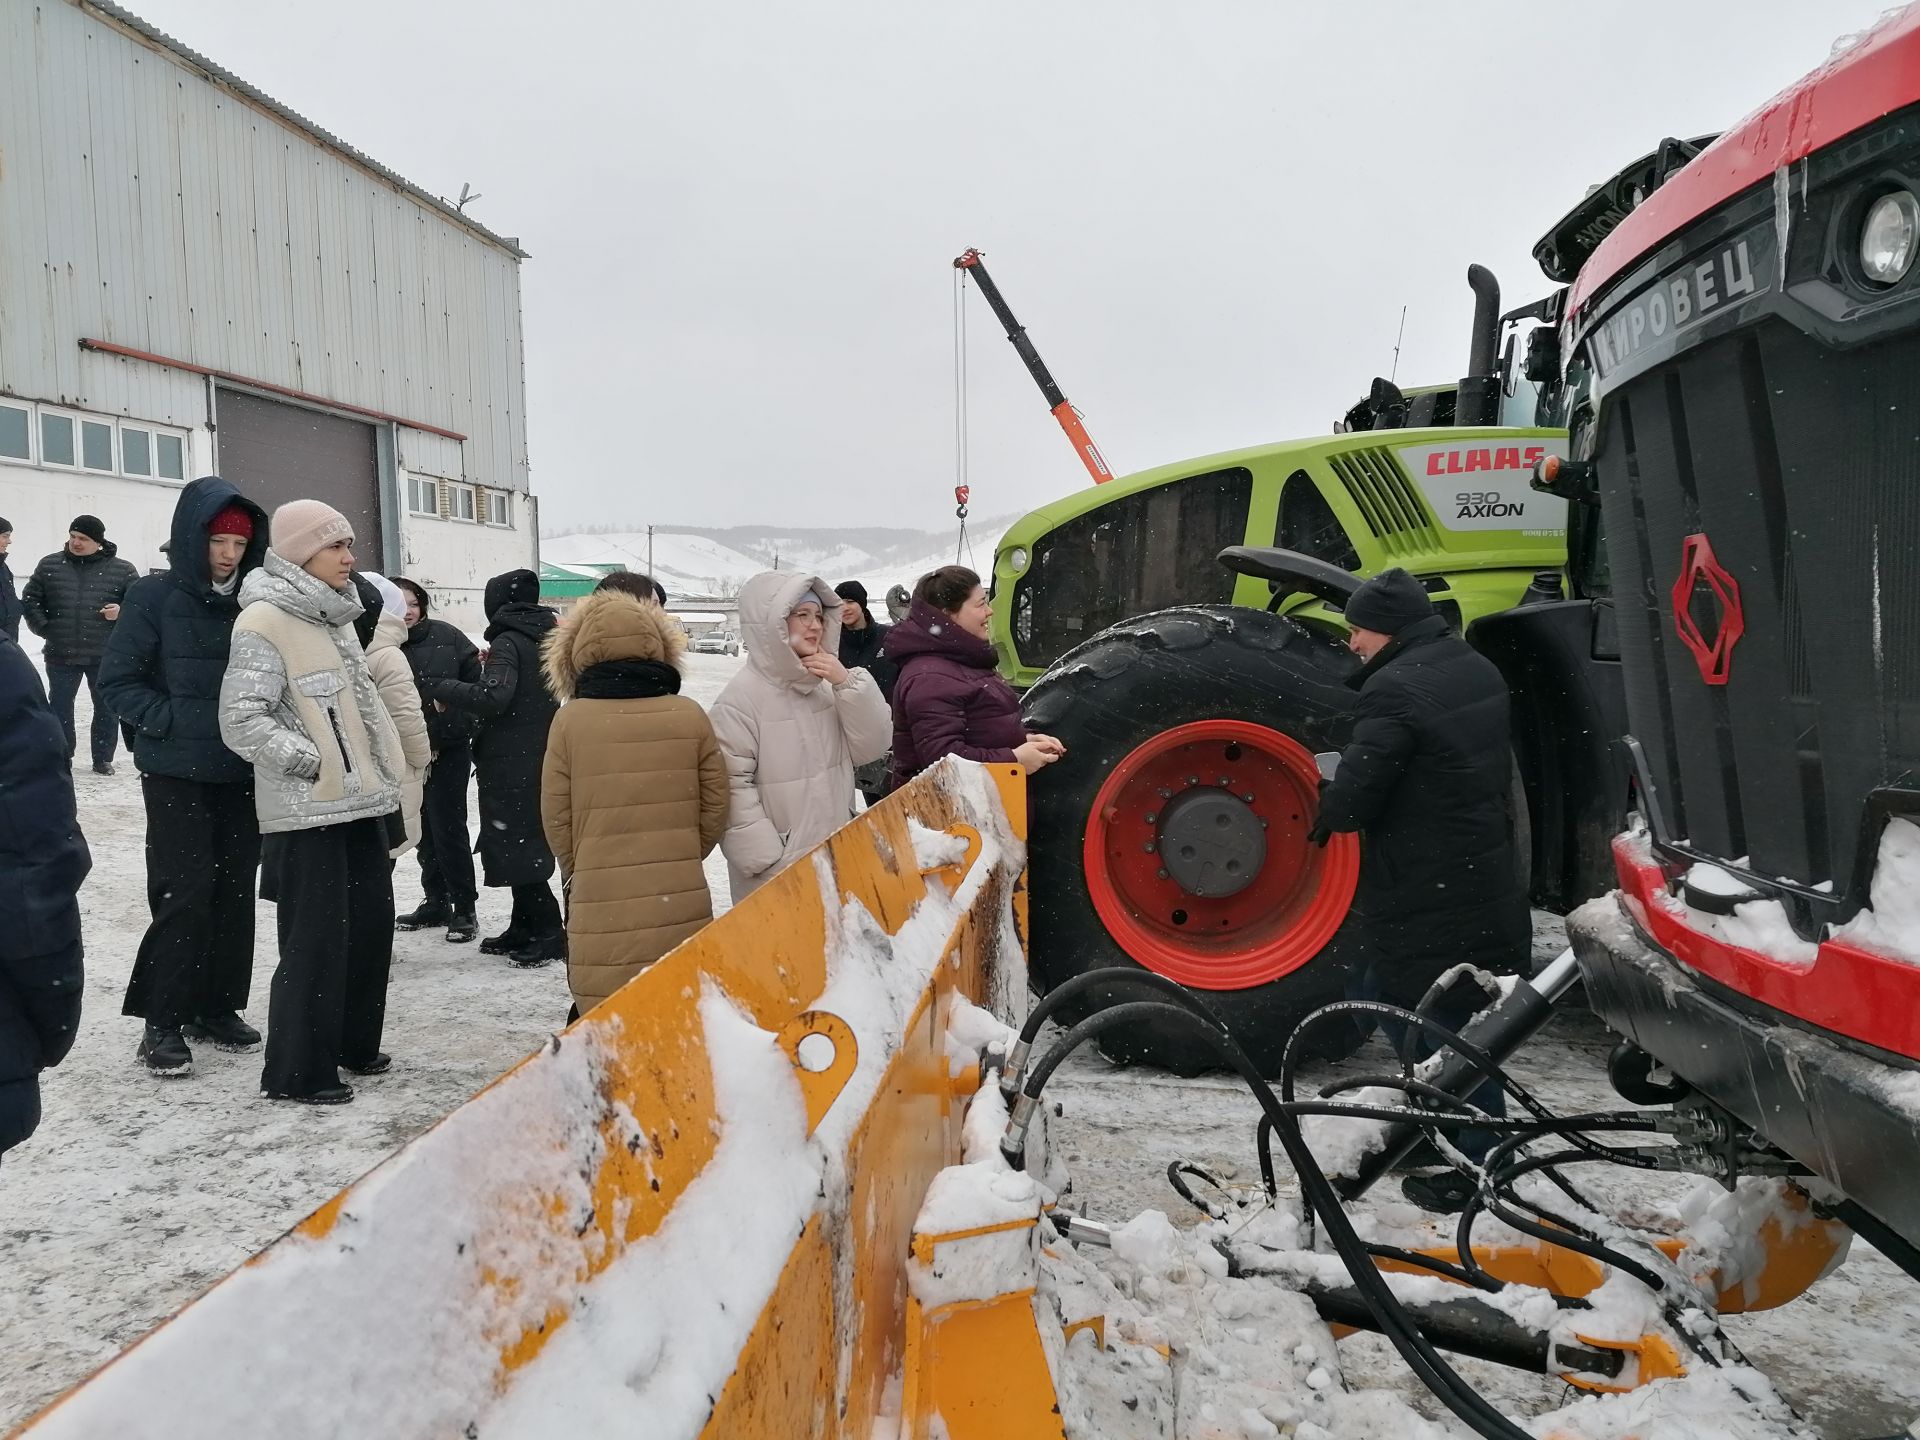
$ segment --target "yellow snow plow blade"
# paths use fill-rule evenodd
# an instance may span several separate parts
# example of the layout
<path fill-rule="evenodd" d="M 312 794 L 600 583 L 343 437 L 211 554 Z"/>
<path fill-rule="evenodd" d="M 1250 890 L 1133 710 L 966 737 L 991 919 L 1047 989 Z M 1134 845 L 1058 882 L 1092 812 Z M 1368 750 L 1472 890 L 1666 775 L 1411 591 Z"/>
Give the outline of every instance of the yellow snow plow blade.
<path fill-rule="evenodd" d="M 926 1434 L 930 1417 L 900 1410 L 942 1390 L 936 1377 L 908 1375 L 910 1326 L 907 1278 L 916 1216 L 936 1174 L 959 1160 L 963 1099 L 978 1086 L 978 1064 L 961 1035 L 982 1031 L 974 1005 L 1007 1013 L 1024 998 L 1024 782 L 1019 769 L 946 761 L 864 815 L 374 1170 L 18 1431 L 37 1440 L 114 1435 L 473 1437 L 541 1435 L 870 1436 L 899 1416 L 901 1434 Z M 1045 1364 L 1026 1364 L 992 1407 L 1002 1424 L 1053 1410 Z M 931 1350 L 977 1353 L 956 1322 Z"/>

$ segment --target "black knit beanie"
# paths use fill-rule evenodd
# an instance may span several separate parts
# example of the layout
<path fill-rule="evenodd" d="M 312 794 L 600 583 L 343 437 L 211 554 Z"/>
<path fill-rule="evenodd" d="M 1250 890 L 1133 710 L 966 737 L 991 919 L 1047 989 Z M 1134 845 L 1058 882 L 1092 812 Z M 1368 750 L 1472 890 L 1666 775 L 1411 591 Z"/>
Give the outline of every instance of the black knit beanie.
<path fill-rule="evenodd" d="M 856 580 L 843 581 L 835 587 L 836 594 L 843 600 L 856 602 L 864 608 L 868 605 L 868 593 L 864 585 Z"/>
<path fill-rule="evenodd" d="M 1396 567 L 1384 571 L 1363 583 L 1346 603 L 1343 613 L 1348 625 L 1395 636 L 1410 626 L 1437 613 L 1423 585 L 1403 568 Z"/>
<path fill-rule="evenodd" d="M 75 517 L 69 527 L 69 532 L 77 532 L 87 536 L 97 544 L 105 544 L 105 531 L 103 522 L 98 518 L 89 514 L 82 514 Z"/>

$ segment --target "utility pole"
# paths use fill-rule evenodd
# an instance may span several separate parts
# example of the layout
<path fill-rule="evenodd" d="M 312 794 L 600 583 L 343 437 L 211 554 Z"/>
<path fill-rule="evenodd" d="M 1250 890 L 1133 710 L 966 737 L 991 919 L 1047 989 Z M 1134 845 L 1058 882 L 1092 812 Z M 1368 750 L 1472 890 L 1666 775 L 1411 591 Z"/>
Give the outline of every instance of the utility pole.
<path fill-rule="evenodd" d="M 654 525 L 648 524 L 647 532 L 648 574 L 651 579 L 654 571 L 654 552 L 653 541 Z"/>

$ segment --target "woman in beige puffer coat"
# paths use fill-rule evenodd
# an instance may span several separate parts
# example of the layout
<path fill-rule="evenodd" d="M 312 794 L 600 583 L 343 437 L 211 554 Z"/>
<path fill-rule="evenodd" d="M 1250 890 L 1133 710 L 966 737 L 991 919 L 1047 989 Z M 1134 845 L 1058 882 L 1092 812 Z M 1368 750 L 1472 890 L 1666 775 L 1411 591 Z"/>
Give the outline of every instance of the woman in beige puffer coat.
<path fill-rule="evenodd" d="M 722 848 L 728 859 L 732 898 L 735 904 L 846 824 L 855 812 L 854 768 L 885 756 L 892 741 L 891 710 L 870 670 L 844 668 L 837 660 L 840 598 L 822 579 L 791 572 L 766 572 L 748 579 L 738 599 L 749 663 L 724 689 L 711 710 L 714 730 L 726 757 L 732 789 L 732 814 Z"/>
<path fill-rule="evenodd" d="M 541 818 L 546 839 L 560 867 L 567 904 L 568 977 L 576 1008 L 583 1014 L 710 921 L 711 899 L 702 862 L 727 827 L 728 795 L 725 765 L 707 717 L 696 702 L 678 695 L 685 637 L 663 609 L 610 589 L 587 596 L 543 644 L 543 661 L 549 690 L 563 702 L 549 729 L 541 782 Z"/>

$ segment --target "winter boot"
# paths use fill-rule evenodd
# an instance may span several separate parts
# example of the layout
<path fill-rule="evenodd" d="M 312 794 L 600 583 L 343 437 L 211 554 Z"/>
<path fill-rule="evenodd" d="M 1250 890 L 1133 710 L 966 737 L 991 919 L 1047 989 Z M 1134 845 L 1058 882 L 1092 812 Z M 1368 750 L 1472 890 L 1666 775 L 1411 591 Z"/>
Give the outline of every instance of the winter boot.
<path fill-rule="evenodd" d="M 515 951 L 525 947 L 532 938 L 529 934 L 510 923 L 506 930 L 497 935 L 486 937 L 481 940 L 479 948 L 481 953 L 491 955 L 510 955 Z"/>
<path fill-rule="evenodd" d="M 428 900 L 422 902 L 415 910 L 396 916 L 394 924 L 397 931 L 408 932 L 435 927 L 447 923 L 449 919 L 449 911 L 444 903 Z"/>
<path fill-rule="evenodd" d="M 353 1101 L 354 1093 L 351 1087 L 344 1084 L 336 1084 L 305 1094 L 279 1093 L 263 1090 L 262 1097 L 274 1100 L 289 1101 L 303 1104 L 332 1106 L 345 1104 Z"/>
<path fill-rule="evenodd" d="M 391 1068 L 392 1061 L 389 1055 L 383 1052 L 377 1054 L 371 1059 L 361 1064 L 343 1063 L 341 1067 L 357 1076 L 370 1076 L 384 1073 Z"/>
<path fill-rule="evenodd" d="M 509 954 L 509 963 L 522 968 L 534 968 L 567 958 L 567 942 L 564 930 L 556 930 L 546 935 L 531 938 L 527 944 Z"/>
<path fill-rule="evenodd" d="M 94 774 L 105 776 L 111 776 L 115 774 L 115 768 L 112 762 L 105 761 L 95 763 L 92 768 Z"/>
<path fill-rule="evenodd" d="M 445 938 L 450 943 L 458 944 L 471 943 L 478 934 L 477 920 L 471 911 L 454 912 L 449 920 Z"/>
<path fill-rule="evenodd" d="M 195 1041 L 207 1043 L 223 1051 L 234 1053 L 247 1053 L 259 1048 L 263 1037 L 236 1012 L 226 1012 L 208 1016 L 203 1016 L 187 1024 L 184 1028 L 186 1034 Z"/>
<path fill-rule="evenodd" d="M 155 1077 L 178 1078 L 191 1075 L 193 1067 L 192 1054 L 179 1029 L 167 1028 L 146 1024 L 137 1052 L 138 1057 Z"/>
<path fill-rule="evenodd" d="M 1408 1175 L 1402 1181 L 1402 1193 L 1409 1202 L 1431 1213 L 1440 1214 L 1459 1214 L 1476 1190 L 1475 1181 L 1457 1171 L 1449 1169 L 1426 1175 Z"/>

